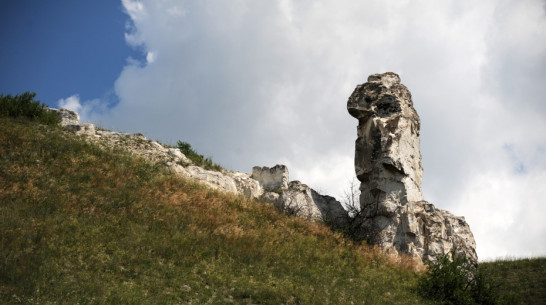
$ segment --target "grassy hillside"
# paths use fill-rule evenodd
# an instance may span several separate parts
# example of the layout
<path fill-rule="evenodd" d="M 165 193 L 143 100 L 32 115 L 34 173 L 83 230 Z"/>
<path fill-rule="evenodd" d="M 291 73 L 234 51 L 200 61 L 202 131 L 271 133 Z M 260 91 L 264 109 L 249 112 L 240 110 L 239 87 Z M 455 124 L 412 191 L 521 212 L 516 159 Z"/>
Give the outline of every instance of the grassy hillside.
<path fill-rule="evenodd" d="M 268 204 L 210 190 L 199 184 L 165 173 L 162 169 L 118 151 L 106 151 L 86 143 L 56 127 L 49 127 L 21 119 L 0 118 L 0 303 L 11 304 L 324 304 L 428 304 L 413 292 L 418 276 L 408 267 L 394 264 L 371 248 L 355 245 L 323 226 L 279 214 Z"/>
<path fill-rule="evenodd" d="M 280 214 L 269 204 L 213 191 L 199 184 L 169 174 L 159 167 L 133 157 L 120 150 L 105 150 L 85 142 L 58 127 L 41 125 L 32 118 L 0 118 L 0 304 L 315 304 L 432 304 L 419 297 L 415 289 L 419 275 L 413 271 L 409 262 L 396 264 L 372 248 L 354 244 L 323 226 Z M 546 258 L 521 260 L 504 260 L 479 264 L 480 271 L 499 285 L 500 304 L 546 304 Z"/>
<path fill-rule="evenodd" d="M 546 304 L 546 258 L 532 258 L 534 259 L 500 260 L 489 262 L 480 263 L 480 270 L 494 280 L 499 286 L 499 293 L 502 299 L 519 299 L 520 304 Z"/>

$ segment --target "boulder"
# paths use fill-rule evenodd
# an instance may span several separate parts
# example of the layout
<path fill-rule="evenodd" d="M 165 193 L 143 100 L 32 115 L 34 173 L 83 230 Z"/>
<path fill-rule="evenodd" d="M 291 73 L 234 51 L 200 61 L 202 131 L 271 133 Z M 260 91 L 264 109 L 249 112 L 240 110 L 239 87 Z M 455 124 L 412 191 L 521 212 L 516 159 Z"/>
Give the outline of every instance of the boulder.
<path fill-rule="evenodd" d="M 355 147 L 355 171 L 360 183 L 360 204 L 363 230 L 369 243 L 378 245 L 386 251 L 393 253 L 405 253 L 422 260 L 435 261 L 436 256 L 453 252 L 460 256 L 464 256 L 476 264 L 475 241 L 468 225 L 462 217 L 455 217 L 451 213 L 437 209 L 431 204 L 423 200 L 421 189 L 422 173 L 419 135 L 420 119 L 413 106 L 411 92 L 401 83 L 398 75 L 391 72 L 386 73 L 371 75 L 366 83 L 357 86 L 347 102 L 348 113 L 358 119 L 357 136 Z"/>

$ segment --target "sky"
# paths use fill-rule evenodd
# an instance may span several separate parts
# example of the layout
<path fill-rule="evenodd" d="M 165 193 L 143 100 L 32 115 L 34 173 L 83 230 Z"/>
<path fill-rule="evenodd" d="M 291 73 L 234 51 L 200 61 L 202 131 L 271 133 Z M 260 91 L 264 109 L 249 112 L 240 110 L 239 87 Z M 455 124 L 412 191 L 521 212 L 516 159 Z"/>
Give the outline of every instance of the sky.
<path fill-rule="evenodd" d="M 364 83 L 371 73 L 397 72 L 412 94 L 414 105 L 421 119 L 421 149 L 424 172 L 423 191 L 426 200 L 467 220 L 475 237 L 480 260 L 546 255 L 546 50 L 546 1 L 532 0 L 359 1 L 347 0 L 284 0 L 272 1 L 238 0 L 193 1 L 177 0 L 110 0 L 78 1 L 0 0 L 0 93 L 11 95 L 33 90 L 39 100 L 53 107 L 65 107 L 78 111 L 84 121 L 117 131 L 140 132 L 152 139 L 171 144 L 181 140 L 188 142 L 198 151 L 229 169 L 250 173 L 253 166 L 288 165 L 291 180 L 300 180 L 320 192 L 341 198 L 354 174 L 354 145 L 357 122 L 346 110 L 346 102 L 357 84 Z"/>

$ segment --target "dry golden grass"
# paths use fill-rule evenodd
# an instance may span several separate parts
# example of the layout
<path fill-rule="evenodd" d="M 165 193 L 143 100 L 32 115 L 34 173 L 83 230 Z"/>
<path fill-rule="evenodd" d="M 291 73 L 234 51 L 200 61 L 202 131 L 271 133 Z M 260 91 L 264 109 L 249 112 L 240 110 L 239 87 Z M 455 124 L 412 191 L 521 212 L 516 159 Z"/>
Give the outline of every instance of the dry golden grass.
<path fill-rule="evenodd" d="M 0 124 L 0 244 L 0 303 L 49 304 L 64 303 L 97 304 L 228 304 L 427 304 L 412 291 L 418 276 L 406 259 L 395 260 L 384 255 L 376 248 L 354 243 L 323 225 L 280 214 L 269 204 L 211 190 L 202 185 L 167 173 L 158 167 L 117 151 L 107 151 L 65 134 L 59 129 L 45 129 L 38 125 L 24 121 L 2 120 Z"/>

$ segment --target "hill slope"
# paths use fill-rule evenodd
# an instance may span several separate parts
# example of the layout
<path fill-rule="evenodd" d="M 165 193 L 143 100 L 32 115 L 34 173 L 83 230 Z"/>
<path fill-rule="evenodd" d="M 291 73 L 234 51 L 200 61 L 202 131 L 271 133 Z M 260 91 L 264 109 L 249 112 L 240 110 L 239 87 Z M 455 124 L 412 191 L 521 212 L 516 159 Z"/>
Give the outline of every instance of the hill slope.
<path fill-rule="evenodd" d="M 546 304 L 546 258 L 540 258 L 525 259 L 509 260 L 500 260 L 489 262 L 480 263 L 480 270 L 496 282 L 499 286 L 499 294 L 502 299 L 510 299 L 514 297 L 520 300 L 522 304 Z"/>
<path fill-rule="evenodd" d="M 368 247 L 356 246 L 322 225 L 279 214 L 268 204 L 213 191 L 201 185 L 167 173 L 161 168 L 130 156 L 121 151 L 105 150 L 87 143 L 58 128 L 48 127 L 20 119 L 2 119 L 0 126 L 0 301 L 8 303 L 42 304 L 47 303 L 200 304 L 427 304 L 412 291 L 418 276 L 408 267 L 394 265 L 387 258 Z"/>

